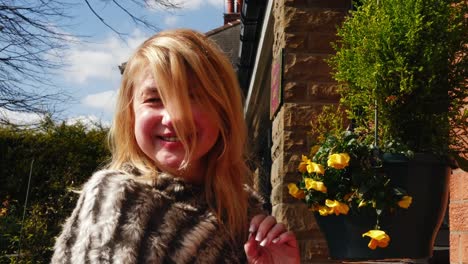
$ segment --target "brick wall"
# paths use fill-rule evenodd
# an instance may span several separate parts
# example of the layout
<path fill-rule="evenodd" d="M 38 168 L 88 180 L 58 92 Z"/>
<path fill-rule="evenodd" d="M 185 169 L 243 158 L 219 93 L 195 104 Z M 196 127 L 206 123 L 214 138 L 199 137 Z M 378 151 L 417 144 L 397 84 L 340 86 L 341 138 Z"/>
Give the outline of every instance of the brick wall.
<path fill-rule="evenodd" d="M 468 172 L 458 169 L 453 171 L 450 181 L 449 219 L 450 223 L 449 225 L 450 231 L 450 263 L 455 264 L 468 264 Z"/>
<path fill-rule="evenodd" d="M 275 0 L 273 5 L 274 31 L 273 59 L 283 54 L 283 104 L 274 118 L 272 126 L 272 157 L 271 176 L 272 192 L 271 196 L 272 208 L 272 213 L 280 221 L 286 224 L 296 233 L 300 246 L 302 263 L 328 263 L 328 251 L 325 240 L 318 227 L 311 212 L 299 201 L 288 195 L 287 184 L 298 180 L 300 176 L 297 170 L 301 155 L 309 152 L 308 134 L 312 129 L 311 122 L 324 105 L 338 103 L 337 87 L 330 75 L 330 69 L 324 61 L 333 51 L 329 42 L 336 40 L 336 26 L 341 23 L 350 6 L 350 0 Z"/>

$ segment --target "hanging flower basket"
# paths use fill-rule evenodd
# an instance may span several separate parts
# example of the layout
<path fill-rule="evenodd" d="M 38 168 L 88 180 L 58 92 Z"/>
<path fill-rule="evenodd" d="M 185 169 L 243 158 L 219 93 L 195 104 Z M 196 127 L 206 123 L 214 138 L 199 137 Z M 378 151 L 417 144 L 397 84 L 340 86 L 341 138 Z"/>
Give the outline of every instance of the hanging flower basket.
<path fill-rule="evenodd" d="M 327 240 L 331 259 L 377 259 L 400 258 L 426 258 L 431 256 L 433 243 L 444 214 L 447 202 L 447 182 L 450 169 L 444 161 L 431 154 L 407 153 L 392 154 L 386 153 L 382 154 L 367 142 L 367 138 L 350 131 L 345 131 L 339 136 L 329 136 L 320 147 L 314 148 L 311 160 L 304 155 L 298 169 L 303 178 L 297 183 L 288 184 L 290 194 L 306 203 L 315 214 L 317 221 Z"/>
<path fill-rule="evenodd" d="M 403 162 L 389 155 L 384 160 L 384 167 L 392 181 L 405 189 L 412 194 L 413 200 L 410 210 L 399 210 L 383 213 L 379 221 L 380 228 L 384 230 L 390 240 L 385 248 L 378 247 L 374 250 L 370 249 L 368 239 L 364 239 L 362 235 L 369 231 L 369 226 L 375 225 L 375 212 L 369 210 L 358 213 L 350 213 L 346 215 L 339 215 L 321 216 L 319 212 L 315 213 L 316 220 L 327 241 L 331 259 L 364 260 L 389 259 L 425 259 L 431 257 L 432 253 L 435 237 L 442 222 L 448 199 L 447 183 L 450 170 L 448 166 L 432 155 L 416 154 L 412 160 Z"/>

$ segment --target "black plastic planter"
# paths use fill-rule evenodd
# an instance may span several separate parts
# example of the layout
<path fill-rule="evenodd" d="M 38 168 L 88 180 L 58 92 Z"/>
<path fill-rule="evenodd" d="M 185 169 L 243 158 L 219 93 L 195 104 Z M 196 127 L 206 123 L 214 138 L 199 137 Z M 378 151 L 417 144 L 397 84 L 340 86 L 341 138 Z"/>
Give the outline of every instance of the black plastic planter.
<path fill-rule="evenodd" d="M 448 182 L 450 170 L 446 162 L 441 160 L 430 154 L 420 154 L 416 153 L 414 159 L 407 161 L 391 155 L 384 155 L 384 170 L 388 173 L 394 185 L 403 187 L 413 198 L 413 202 L 409 209 L 398 210 L 393 214 L 381 215 L 380 226 L 391 238 L 388 248 L 379 248 L 372 250 L 367 247 L 370 238 L 363 238 L 362 234 L 371 229 L 375 224 L 375 215 L 359 215 L 321 216 L 316 213 L 316 220 L 326 239 L 328 244 L 330 258 L 344 260 L 410 259 L 423 259 L 431 257 L 435 238 L 444 216 L 448 200 Z"/>

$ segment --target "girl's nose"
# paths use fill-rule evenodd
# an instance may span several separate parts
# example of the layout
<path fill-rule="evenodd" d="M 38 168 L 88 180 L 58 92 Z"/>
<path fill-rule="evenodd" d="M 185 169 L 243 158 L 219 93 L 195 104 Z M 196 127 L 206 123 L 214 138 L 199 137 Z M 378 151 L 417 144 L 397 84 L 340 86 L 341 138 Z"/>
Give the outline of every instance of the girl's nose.
<path fill-rule="evenodd" d="M 162 114 L 162 118 L 161 123 L 162 124 L 166 126 L 172 127 L 172 119 L 170 115 L 167 110 L 163 110 L 161 114 Z"/>

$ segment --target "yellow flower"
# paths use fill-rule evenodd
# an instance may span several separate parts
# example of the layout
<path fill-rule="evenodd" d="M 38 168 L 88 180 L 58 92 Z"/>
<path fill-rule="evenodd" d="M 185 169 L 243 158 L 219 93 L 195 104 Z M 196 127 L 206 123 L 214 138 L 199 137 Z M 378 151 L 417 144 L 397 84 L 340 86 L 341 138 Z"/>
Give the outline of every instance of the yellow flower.
<path fill-rule="evenodd" d="M 312 147 L 310 152 L 310 156 L 312 157 L 317 153 L 320 148 L 320 145 L 316 145 Z"/>
<path fill-rule="evenodd" d="M 326 199 L 325 204 L 326 206 L 330 208 L 331 212 L 329 213 L 335 213 L 335 215 L 343 214 L 344 215 L 348 214 L 349 208 L 349 207 L 347 204 L 339 202 L 340 201 Z"/>
<path fill-rule="evenodd" d="M 303 181 L 305 181 L 305 185 L 307 190 L 311 190 L 311 189 L 319 191 L 325 193 L 327 192 L 327 189 L 323 182 L 317 181 L 314 180 L 310 178 L 307 178 Z"/>
<path fill-rule="evenodd" d="M 289 194 L 298 199 L 302 199 L 306 196 L 305 195 L 304 191 L 299 189 L 296 184 L 292 183 L 289 183 L 291 184 L 288 184 Z"/>
<path fill-rule="evenodd" d="M 0 211 L 0 217 L 2 217 L 6 215 L 8 210 L 6 209 L 8 208 L 1 208 Z"/>
<path fill-rule="evenodd" d="M 324 183 L 320 181 L 316 181 L 316 186 L 315 186 L 316 188 L 314 189 L 323 193 L 327 193 L 327 189 Z"/>
<path fill-rule="evenodd" d="M 306 157 L 308 156 L 302 155 L 302 160 L 299 165 L 298 168 L 299 172 L 303 173 L 307 171 L 307 165 L 310 160 Z"/>
<path fill-rule="evenodd" d="M 326 206 L 320 206 L 318 209 L 319 214 L 322 216 L 326 216 L 333 213 L 333 211 L 331 210 L 332 209 Z"/>
<path fill-rule="evenodd" d="M 353 197 L 354 193 L 355 192 L 351 192 L 347 194 L 342 198 L 346 201 L 348 201 Z"/>
<path fill-rule="evenodd" d="M 367 205 L 367 201 L 363 200 L 361 200 L 358 206 L 358 208 L 359 208 L 363 207 Z"/>
<path fill-rule="evenodd" d="M 398 202 L 398 206 L 402 208 L 406 209 L 411 205 L 412 201 L 412 197 L 410 196 L 403 196 L 401 200 Z"/>
<path fill-rule="evenodd" d="M 308 173 L 316 173 L 321 174 L 323 175 L 325 171 L 322 165 L 316 163 L 309 160 L 308 164 L 307 165 L 307 169 Z"/>
<path fill-rule="evenodd" d="M 327 163 L 328 166 L 337 169 L 343 169 L 349 165 L 350 157 L 347 153 L 340 153 L 336 154 L 333 154 L 329 156 Z"/>
<path fill-rule="evenodd" d="M 307 190 L 313 189 L 313 188 L 315 181 L 313 179 L 309 178 L 305 178 L 304 180 L 305 186 Z"/>
<path fill-rule="evenodd" d="M 377 246 L 383 248 L 387 247 L 390 241 L 390 238 L 384 231 L 380 230 L 369 230 L 369 231 L 361 235 L 363 237 L 367 236 L 371 238 L 370 243 L 369 241 L 368 247 L 373 250 L 375 250 Z"/>

